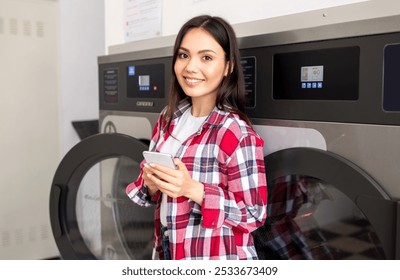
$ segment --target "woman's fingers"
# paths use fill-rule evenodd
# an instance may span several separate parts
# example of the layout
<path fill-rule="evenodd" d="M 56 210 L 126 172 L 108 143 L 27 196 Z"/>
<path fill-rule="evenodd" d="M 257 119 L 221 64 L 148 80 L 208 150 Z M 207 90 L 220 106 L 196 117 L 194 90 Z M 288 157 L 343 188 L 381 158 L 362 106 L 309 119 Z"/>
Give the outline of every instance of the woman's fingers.
<path fill-rule="evenodd" d="M 150 180 L 152 180 L 153 183 L 157 185 L 159 190 L 169 196 L 175 198 L 181 196 L 179 189 L 173 184 L 167 181 L 163 180 L 152 174 L 149 174 L 148 176 Z"/>

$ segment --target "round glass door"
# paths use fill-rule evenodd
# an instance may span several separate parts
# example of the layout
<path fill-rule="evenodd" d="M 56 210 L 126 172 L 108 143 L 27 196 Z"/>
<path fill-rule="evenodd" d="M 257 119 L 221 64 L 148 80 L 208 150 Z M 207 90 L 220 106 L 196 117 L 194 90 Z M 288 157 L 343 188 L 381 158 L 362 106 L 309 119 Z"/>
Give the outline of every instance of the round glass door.
<path fill-rule="evenodd" d="M 311 148 L 293 148 L 279 151 L 265 157 L 268 191 L 267 219 L 264 225 L 253 233 L 258 254 L 260 259 L 395 259 L 396 229 L 396 202 L 390 199 L 383 189 L 376 181 L 360 168 L 348 160 L 333 153 Z"/>
<path fill-rule="evenodd" d="M 129 158 L 123 157 L 113 158 L 104 160 L 92 167 L 86 174 L 80 184 L 77 196 L 76 210 L 77 214 L 77 223 L 82 236 L 85 243 L 90 250 L 97 259 L 136 259 L 140 260 L 151 259 L 152 253 L 152 245 L 154 228 L 153 223 L 154 209 L 141 207 L 132 202 L 125 193 L 125 189 L 128 184 L 136 179 L 140 171 L 139 163 Z"/>
<path fill-rule="evenodd" d="M 142 152 L 148 149 L 147 145 L 132 137 L 116 133 L 110 134 L 101 134 L 84 139 L 69 151 L 58 167 L 53 180 L 50 196 L 50 216 L 53 234 L 62 258 L 67 259 L 151 259 L 152 254 L 154 207 L 145 208 L 138 206 L 130 200 L 125 193 L 125 189 L 128 184 L 136 179 L 140 171 L 140 163 L 143 159 Z"/>
<path fill-rule="evenodd" d="M 307 176 L 297 175 L 289 175 L 276 178 L 270 187 L 267 220 L 264 226 L 255 232 L 256 245 L 259 257 L 263 259 L 373 259 L 385 259 L 383 249 L 375 231 L 365 216 L 355 204 L 337 188 L 319 179 Z"/>

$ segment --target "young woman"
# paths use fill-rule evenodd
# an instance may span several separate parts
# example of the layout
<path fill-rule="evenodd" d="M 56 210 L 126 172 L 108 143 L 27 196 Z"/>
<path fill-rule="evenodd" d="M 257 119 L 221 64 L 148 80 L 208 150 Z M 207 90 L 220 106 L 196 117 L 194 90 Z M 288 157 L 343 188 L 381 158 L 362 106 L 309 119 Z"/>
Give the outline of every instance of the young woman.
<path fill-rule="evenodd" d="M 160 259 L 257 259 L 251 232 L 265 223 L 267 194 L 265 168 L 263 158 L 263 141 L 253 130 L 248 119 L 244 113 L 244 82 L 240 62 L 240 56 L 234 31 L 226 21 L 218 17 L 200 16 L 187 21 L 178 33 L 174 47 L 172 81 L 168 105 L 161 114 L 152 136 L 149 150 L 173 154 L 177 169 L 171 169 L 159 164 L 142 164 L 142 171 L 137 180 L 127 186 L 126 192 L 133 201 L 143 206 L 157 204 L 155 215 L 155 248 Z"/>

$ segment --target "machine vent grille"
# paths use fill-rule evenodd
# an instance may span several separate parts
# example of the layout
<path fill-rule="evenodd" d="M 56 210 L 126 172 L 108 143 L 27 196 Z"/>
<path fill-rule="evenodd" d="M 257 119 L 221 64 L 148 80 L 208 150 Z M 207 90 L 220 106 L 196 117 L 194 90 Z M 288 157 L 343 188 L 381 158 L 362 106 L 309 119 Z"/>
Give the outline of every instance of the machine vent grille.
<path fill-rule="evenodd" d="M 36 21 L 36 33 L 37 37 L 44 37 L 44 23 L 42 21 L 38 21 L 37 23 Z"/>
<path fill-rule="evenodd" d="M 18 20 L 15 18 L 11 18 L 9 21 L 9 31 L 11 35 L 18 35 Z"/>
<path fill-rule="evenodd" d="M 31 242 L 32 243 L 37 241 L 37 237 L 38 235 L 35 227 L 31 226 L 28 231 L 28 238 L 29 242 Z"/>
<path fill-rule="evenodd" d="M 23 229 L 19 228 L 17 229 L 16 229 L 14 234 L 15 242 L 16 245 L 20 245 L 24 244 L 25 240 L 25 237 Z"/>
<path fill-rule="evenodd" d="M 2 231 L 1 234 L 0 244 L 0 248 L 5 248 L 10 246 L 11 244 L 11 235 L 9 231 Z"/>
<path fill-rule="evenodd" d="M 49 239 L 50 236 L 49 232 L 50 234 L 50 229 L 48 225 L 41 225 L 40 228 L 40 236 L 42 240 L 46 240 Z"/>
<path fill-rule="evenodd" d="M 51 237 L 50 232 L 50 227 L 47 225 L 41 224 L 43 225 L 31 226 L 28 228 L 19 228 L 12 230 L 4 230 L 0 232 L 0 248 L 7 248 L 15 246 L 19 246 L 23 245 L 28 242 L 30 243 L 41 242 L 47 240 Z M 1 260 L 1 253 L 0 258 Z"/>
<path fill-rule="evenodd" d="M 2 18 L 0 18 L 0 34 L 4 34 L 4 19 Z"/>
<path fill-rule="evenodd" d="M 31 32 L 32 34 L 31 30 L 32 26 L 31 25 L 31 21 L 27 20 L 24 20 L 23 23 L 23 34 L 26 36 L 31 36 Z"/>
<path fill-rule="evenodd" d="M 34 22 L 28 19 L 20 20 L 16 18 L 11 18 L 7 20 L 7 19 L 0 17 L 0 35 L 5 35 L 10 34 L 8 35 L 18 36 L 18 35 L 27 37 L 34 36 L 38 38 L 44 38 L 45 34 L 45 23 L 42 21 L 38 21 Z"/>

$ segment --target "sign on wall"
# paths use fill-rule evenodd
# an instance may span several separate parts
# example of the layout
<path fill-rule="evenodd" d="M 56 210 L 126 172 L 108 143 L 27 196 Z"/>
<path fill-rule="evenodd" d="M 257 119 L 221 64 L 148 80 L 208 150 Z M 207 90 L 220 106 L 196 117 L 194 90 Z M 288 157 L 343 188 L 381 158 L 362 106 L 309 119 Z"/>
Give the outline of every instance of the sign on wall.
<path fill-rule="evenodd" d="M 162 35 L 162 0 L 125 0 L 125 9 L 124 7 L 125 15 L 124 25 L 125 35 L 125 42 L 135 41 L 147 39 L 160 36 Z"/>

